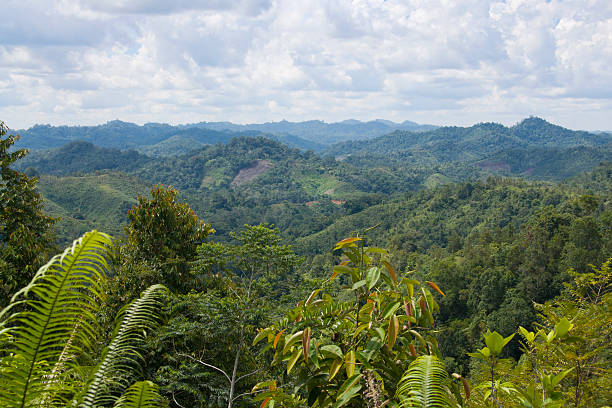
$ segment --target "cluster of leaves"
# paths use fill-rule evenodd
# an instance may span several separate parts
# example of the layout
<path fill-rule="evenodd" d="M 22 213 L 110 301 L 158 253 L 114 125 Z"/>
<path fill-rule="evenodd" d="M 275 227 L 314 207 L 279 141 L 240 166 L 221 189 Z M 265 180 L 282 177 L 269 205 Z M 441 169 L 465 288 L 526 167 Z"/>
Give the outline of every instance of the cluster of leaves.
<path fill-rule="evenodd" d="M 0 405 L 9 408 L 38 406 L 45 407 L 162 407 L 164 402 L 153 385 L 147 382 L 132 383 L 140 369 L 143 339 L 158 326 L 162 299 L 166 289 L 162 285 L 148 287 L 141 297 L 128 305 L 118 317 L 110 344 L 99 354 L 95 348 L 101 327 L 99 318 L 100 306 L 104 304 L 105 293 L 104 289 L 112 253 L 112 242 L 108 235 L 92 231 L 76 241 L 60 255 L 56 256 L 38 271 L 30 283 L 15 294 L 10 303 L 0 314 Z"/>
<path fill-rule="evenodd" d="M 262 407 L 278 404 L 282 406 L 311 406 L 322 407 L 361 406 L 364 402 L 375 407 L 385 404 L 410 406 L 415 401 L 422 400 L 424 404 L 455 404 L 463 399 L 455 383 L 452 392 L 446 392 L 442 386 L 451 384 L 447 377 L 443 378 L 437 391 L 422 383 L 423 377 L 414 373 L 423 370 L 428 372 L 432 366 L 440 367 L 441 362 L 433 357 L 440 355 L 433 332 L 434 314 L 438 307 L 430 288 L 444 295 L 435 283 L 427 281 L 425 286 L 414 279 L 398 276 L 388 260 L 388 252 L 381 248 L 365 246 L 362 238 L 356 237 L 339 241 L 334 250 L 341 252 L 344 260 L 334 268 L 331 280 L 341 275 L 346 287 L 337 299 L 317 289 L 286 314 L 285 318 L 259 332 L 253 342 L 267 341 L 262 353 L 272 353 L 272 365 L 287 364 L 282 386 L 272 379 L 258 384 L 252 390 L 262 402 Z M 431 359 L 418 359 L 425 355 Z"/>

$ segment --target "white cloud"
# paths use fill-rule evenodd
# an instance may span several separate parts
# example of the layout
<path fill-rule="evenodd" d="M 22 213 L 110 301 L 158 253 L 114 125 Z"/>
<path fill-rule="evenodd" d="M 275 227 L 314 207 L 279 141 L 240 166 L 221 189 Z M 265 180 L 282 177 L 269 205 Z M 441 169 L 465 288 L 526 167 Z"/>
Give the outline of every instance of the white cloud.
<path fill-rule="evenodd" d="M 612 69 L 612 3 L 607 0 L 497 0 L 311 0 L 169 1 L 155 0 L 55 0 L 9 0 L 4 9 L 6 20 L 0 28 L 0 117 L 13 127 L 23 127 L 38 123 L 99 123 L 116 118 L 135 121 L 193 122 L 203 120 L 226 120 L 238 122 L 320 119 L 332 121 L 353 117 L 366 120 L 378 117 L 434 123 L 468 124 L 488 120 L 512 123 L 532 113 L 573 128 L 612 128 Z"/>

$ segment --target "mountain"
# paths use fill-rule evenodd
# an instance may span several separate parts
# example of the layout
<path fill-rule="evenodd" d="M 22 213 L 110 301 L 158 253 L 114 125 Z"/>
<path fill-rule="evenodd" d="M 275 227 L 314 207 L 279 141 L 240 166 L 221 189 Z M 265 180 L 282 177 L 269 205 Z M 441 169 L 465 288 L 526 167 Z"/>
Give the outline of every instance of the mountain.
<path fill-rule="evenodd" d="M 174 126 L 160 123 L 148 123 L 141 126 L 132 123 L 115 120 L 102 125 L 90 126 L 64 126 L 36 125 L 30 128 L 16 131 L 21 135 L 21 139 L 15 146 L 35 150 L 41 150 L 61 147 L 67 143 L 78 140 L 91 142 L 102 147 L 125 149 L 135 149 L 143 153 L 156 157 L 183 153 L 206 144 L 226 143 L 234 137 L 264 136 L 303 150 L 321 151 L 326 145 L 341 141 L 376 137 L 400 129 L 415 131 L 428 130 L 436 127 L 429 125 L 421 125 L 408 121 L 398 124 L 393 122 L 380 120 L 368 122 L 362 122 L 354 120 L 330 124 L 316 120 L 296 123 L 284 121 L 259 124 L 239 125 L 228 122 L 203 122 L 192 124 Z"/>
<path fill-rule="evenodd" d="M 309 140 L 305 140 L 297 136 L 288 134 L 278 135 L 266 135 L 256 130 L 238 130 L 234 131 L 226 129 L 217 130 L 199 126 L 174 126 L 166 124 L 150 123 L 140 126 L 132 123 L 115 120 L 102 125 L 92 126 L 62 126 L 36 125 L 29 129 L 16 131 L 21 135 L 21 139 L 17 142 L 16 147 L 34 150 L 41 150 L 57 148 L 74 141 L 84 141 L 94 143 L 98 146 L 125 150 L 134 149 L 151 156 L 155 157 L 181 154 L 208 144 L 225 143 L 235 137 L 246 137 L 265 136 L 303 150 L 321 150 L 323 145 Z"/>
<path fill-rule="evenodd" d="M 443 127 L 427 132 L 417 132 L 396 131 L 390 134 L 369 140 L 340 143 L 329 148 L 323 153 L 341 158 L 353 164 L 372 165 L 378 162 L 394 163 L 405 167 L 416 166 L 435 166 L 440 164 L 459 163 L 475 165 L 486 171 L 500 172 L 504 174 L 515 175 L 520 174 L 538 178 L 563 179 L 594 167 L 600 162 L 612 159 L 612 137 L 608 134 L 597 134 L 581 131 L 574 131 L 551 124 L 540 118 L 530 117 L 510 128 L 494 123 L 482 123 L 469 127 Z M 567 166 L 569 160 L 573 160 L 572 164 Z"/>
<path fill-rule="evenodd" d="M 415 122 L 407 121 L 400 123 L 379 119 L 367 122 L 351 119 L 340 122 L 328 123 L 318 120 L 299 122 L 292 122 L 286 121 L 239 125 L 228 122 L 201 122 L 190 126 L 204 127 L 209 129 L 239 131 L 252 130 L 279 135 L 292 135 L 321 144 L 327 145 L 342 141 L 367 139 L 379 136 L 398 130 L 405 130 L 417 132 L 435 129 L 434 125 L 421 125 Z"/>

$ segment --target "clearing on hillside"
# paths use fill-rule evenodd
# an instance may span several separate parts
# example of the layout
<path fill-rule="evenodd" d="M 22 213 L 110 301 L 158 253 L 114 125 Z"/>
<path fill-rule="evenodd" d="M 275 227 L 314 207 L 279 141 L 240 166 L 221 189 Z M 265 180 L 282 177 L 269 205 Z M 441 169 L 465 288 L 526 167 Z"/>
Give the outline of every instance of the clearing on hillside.
<path fill-rule="evenodd" d="M 258 160 L 253 166 L 241 169 L 231 182 L 231 186 L 234 187 L 247 183 L 251 181 L 274 166 L 269 160 Z"/>

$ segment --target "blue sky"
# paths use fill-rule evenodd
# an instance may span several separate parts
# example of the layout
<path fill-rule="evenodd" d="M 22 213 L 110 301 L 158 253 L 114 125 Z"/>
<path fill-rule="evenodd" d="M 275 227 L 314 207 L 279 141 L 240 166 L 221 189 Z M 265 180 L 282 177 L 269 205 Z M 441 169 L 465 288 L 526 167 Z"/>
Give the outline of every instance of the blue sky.
<path fill-rule="evenodd" d="M 467 125 L 490 120 L 510 125 L 532 114 L 573 129 L 612 129 L 612 0 L 518 0 L 496 1 L 462 0 L 283 0 L 38 0 L 4 0 L 0 39 L 0 119 L 13 129 L 28 127 L 36 123 L 65 124 L 97 124 L 116 119 L 139 123 L 152 122 L 183 123 L 226 120 L 238 123 L 319 119 L 331 122 L 350 118 L 369 120 L 377 118 L 424 123 Z"/>

